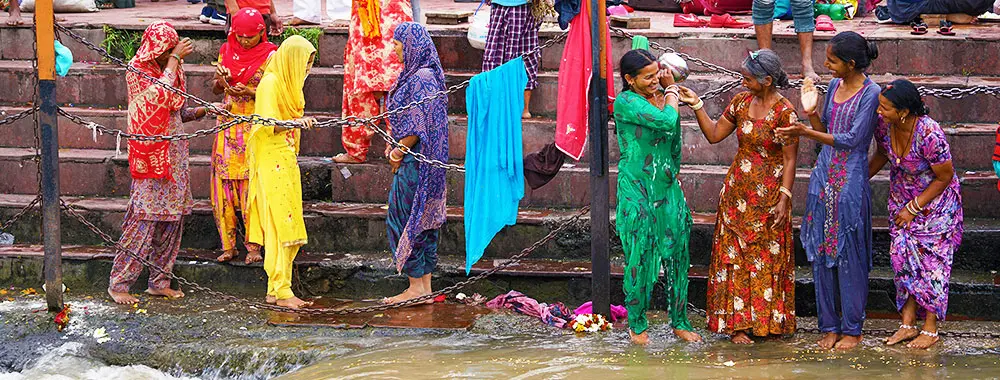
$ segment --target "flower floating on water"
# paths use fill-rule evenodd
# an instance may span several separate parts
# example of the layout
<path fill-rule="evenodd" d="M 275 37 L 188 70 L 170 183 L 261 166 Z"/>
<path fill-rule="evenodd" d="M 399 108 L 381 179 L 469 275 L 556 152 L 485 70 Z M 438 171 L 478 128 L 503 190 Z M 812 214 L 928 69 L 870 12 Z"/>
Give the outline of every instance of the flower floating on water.
<path fill-rule="evenodd" d="M 459 301 L 461 301 L 467 298 L 467 296 L 463 293 L 459 293 L 454 297 Z"/>
<path fill-rule="evenodd" d="M 105 328 L 101 327 L 103 328 L 98 328 L 96 329 L 92 332 L 92 336 L 96 339 L 98 344 L 101 344 L 106 342 L 110 340 L 110 338 L 106 332 Z"/>
<path fill-rule="evenodd" d="M 608 331 L 612 329 L 612 325 L 600 314 L 580 314 L 575 317 L 570 326 L 575 332 L 581 333 L 586 332 L 591 333 L 603 331 Z"/>

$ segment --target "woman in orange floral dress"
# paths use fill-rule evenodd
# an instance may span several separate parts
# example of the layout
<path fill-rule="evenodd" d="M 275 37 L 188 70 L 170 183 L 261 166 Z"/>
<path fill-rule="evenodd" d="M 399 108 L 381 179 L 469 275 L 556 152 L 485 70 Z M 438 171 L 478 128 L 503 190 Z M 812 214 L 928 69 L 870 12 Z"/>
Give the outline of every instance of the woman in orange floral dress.
<path fill-rule="evenodd" d="M 752 344 L 751 335 L 761 337 L 772 335 L 792 334 L 796 329 L 794 306 L 794 257 L 792 227 L 790 220 L 792 187 L 794 180 L 798 140 L 781 140 L 775 134 L 775 129 L 797 121 L 793 105 L 777 91 L 777 87 L 787 85 L 788 81 L 777 54 L 767 49 L 751 53 L 742 65 L 743 85 L 749 90 L 735 96 L 719 121 L 715 123 L 701 108 L 696 113 L 700 127 L 710 144 L 719 143 L 734 132 L 738 138 L 739 149 L 721 190 L 709 277 L 707 300 L 708 330 L 730 335 L 733 343 Z M 698 102 L 697 95 L 683 88 L 681 100 Z"/>
<path fill-rule="evenodd" d="M 385 95 L 393 86 L 402 69 L 402 64 L 396 59 L 392 34 L 398 25 L 404 22 L 413 21 L 410 0 L 353 0 L 349 37 L 345 50 L 345 63 L 342 112 L 344 117 L 353 116 L 363 118 L 371 117 L 379 113 L 379 102 L 384 100 Z M 339 163 L 360 163 L 366 161 L 373 131 L 366 126 L 355 126 L 342 129 L 342 142 L 346 153 L 339 154 L 332 159 Z"/>

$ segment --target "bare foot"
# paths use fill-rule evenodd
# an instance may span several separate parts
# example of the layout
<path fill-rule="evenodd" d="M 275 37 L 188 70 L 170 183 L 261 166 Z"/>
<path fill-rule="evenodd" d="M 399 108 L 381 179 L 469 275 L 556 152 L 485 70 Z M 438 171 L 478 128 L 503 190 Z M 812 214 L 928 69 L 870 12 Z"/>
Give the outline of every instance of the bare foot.
<path fill-rule="evenodd" d="M 678 329 L 674 329 L 674 333 L 680 338 L 685 341 L 694 343 L 695 342 L 701 342 L 702 340 L 700 335 L 692 331 L 682 330 Z"/>
<path fill-rule="evenodd" d="M 737 331 L 732 335 L 731 340 L 732 343 L 742 345 L 750 345 L 755 343 L 744 331 Z"/>
<path fill-rule="evenodd" d="M 109 289 L 108 293 L 111 297 L 115 303 L 126 305 L 138 303 L 139 301 L 137 298 L 126 292 L 122 293 L 123 292 L 114 292 Z"/>
<path fill-rule="evenodd" d="M 803 78 L 811 78 L 814 82 L 815 83 L 819 83 L 820 79 L 821 80 L 820 76 L 816 73 L 814 69 L 810 67 L 808 67 L 803 70 Z"/>
<path fill-rule="evenodd" d="M 923 333 L 919 333 L 917 337 L 911 342 L 906 347 L 917 349 L 927 349 L 931 347 L 937 343 L 941 339 L 935 333 L 931 333 L 936 335 L 934 336 L 927 335 L 928 331 Z"/>
<path fill-rule="evenodd" d="M 23 25 L 23 19 L 22 19 L 19 11 L 11 11 L 8 20 L 7 19 L 6 24 L 10 26 L 14 26 Z"/>
<path fill-rule="evenodd" d="M 335 155 L 332 159 L 334 162 L 343 164 L 360 163 L 364 163 L 364 160 L 358 160 L 346 154 L 342 154 Z"/>
<path fill-rule="evenodd" d="M 524 110 L 522 114 L 522 119 L 528 119 L 532 118 L 532 114 L 527 110 Z"/>
<path fill-rule="evenodd" d="M 855 336 L 845 335 L 836 343 L 835 348 L 838 350 L 849 350 L 854 348 L 863 340 L 862 336 Z"/>
<path fill-rule="evenodd" d="M 154 289 L 150 288 L 145 291 L 148 295 L 161 296 L 171 299 L 175 299 L 184 297 L 184 293 L 180 290 L 175 290 L 168 287 L 161 289 Z"/>
<path fill-rule="evenodd" d="M 412 288 L 408 288 L 407 290 L 396 296 L 383 298 L 381 301 L 382 304 L 394 304 L 403 302 L 429 294 L 420 290 Z M 423 302 L 426 304 L 433 304 L 433 299 Z"/>
<path fill-rule="evenodd" d="M 832 349 L 835 345 L 840 337 L 839 334 L 834 333 L 827 333 L 816 343 L 823 349 Z"/>
<path fill-rule="evenodd" d="M 265 302 L 268 304 L 275 304 L 277 300 L 275 296 L 269 295 L 268 294 L 265 298 Z"/>
<path fill-rule="evenodd" d="M 223 252 L 220 256 L 217 257 L 217 261 L 220 262 L 227 262 L 234 259 L 238 254 L 237 250 L 235 249 L 230 249 L 232 250 L 227 250 Z"/>
<path fill-rule="evenodd" d="M 263 262 L 263 258 L 261 254 L 259 249 L 257 250 L 249 250 L 245 259 L 245 264 L 249 265 L 255 263 Z"/>
<path fill-rule="evenodd" d="M 320 24 L 316 23 L 300 19 L 301 18 L 294 17 L 286 24 L 289 25 L 293 26 L 310 25 L 318 25 Z"/>
<path fill-rule="evenodd" d="M 640 345 L 647 345 L 649 342 L 649 338 L 647 332 L 645 331 L 639 334 L 635 334 L 630 328 L 629 330 L 629 335 L 632 343 Z"/>
<path fill-rule="evenodd" d="M 890 337 L 886 339 L 886 345 L 892 346 L 901 342 L 910 340 L 915 338 L 920 334 L 916 328 L 901 328 Z"/>
<path fill-rule="evenodd" d="M 307 306 L 311 306 L 312 302 L 305 301 L 300 299 L 296 297 L 292 297 L 292 298 L 276 300 L 276 305 L 293 309 L 299 309 Z"/>

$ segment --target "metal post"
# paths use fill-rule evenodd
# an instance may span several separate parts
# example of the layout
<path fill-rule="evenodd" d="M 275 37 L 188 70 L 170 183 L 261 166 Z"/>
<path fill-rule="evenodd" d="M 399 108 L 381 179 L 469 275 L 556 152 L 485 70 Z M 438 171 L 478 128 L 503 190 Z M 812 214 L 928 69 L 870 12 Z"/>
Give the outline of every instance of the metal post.
<path fill-rule="evenodd" d="M 608 111 L 606 82 L 610 68 L 606 64 L 606 51 L 607 25 L 605 0 L 590 0 L 593 71 L 590 87 L 589 124 L 591 189 L 592 198 L 591 202 L 592 292 L 593 311 L 604 316 L 610 316 L 610 273 L 609 250 L 610 228 L 609 192 Z"/>
<path fill-rule="evenodd" d="M 36 128 L 40 129 L 42 214 L 43 221 L 44 269 L 47 306 L 50 311 L 61 311 L 63 307 L 63 296 L 61 264 L 61 247 L 59 185 L 58 128 L 56 98 L 55 65 L 53 0 L 38 0 L 36 4 L 35 16 L 36 34 L 38 94 L 40 103 L 40 111 Z"/>
<path fill-rule="evenodd" d="M 421 23 L 425 23 L 421 16 L 420 0 L 411 0 L 411 4 L 412 16 L 414 22 Z"/>

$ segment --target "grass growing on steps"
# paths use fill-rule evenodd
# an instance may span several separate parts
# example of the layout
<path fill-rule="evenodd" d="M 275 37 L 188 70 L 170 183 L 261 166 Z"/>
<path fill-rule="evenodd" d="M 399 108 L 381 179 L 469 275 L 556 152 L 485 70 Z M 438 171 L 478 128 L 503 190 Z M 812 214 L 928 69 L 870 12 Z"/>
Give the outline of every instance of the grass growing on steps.
<path fill-rule="evenodd" d="M 118 29 L 105 25 L 103 29 L 105 33 L 105 38 L 101 45 L 111 55 L 124 60 L 126 62 L 132 59 L 140 45 L 143 32 L 139 31 L 133 31 Z"/>
<path fill-rule="evenodd" d="M 295 35 L 301 36 L 311 43 L 316 50 L 316 60 L 318 61 L 320 53 L 319 48 L 319 40 L 324 32 L 322 28 L 305 28 L 285 27 L 281 35 L 274 37 L 269 37 L 272 43 L 279 45 L 286 39 Z"/>

